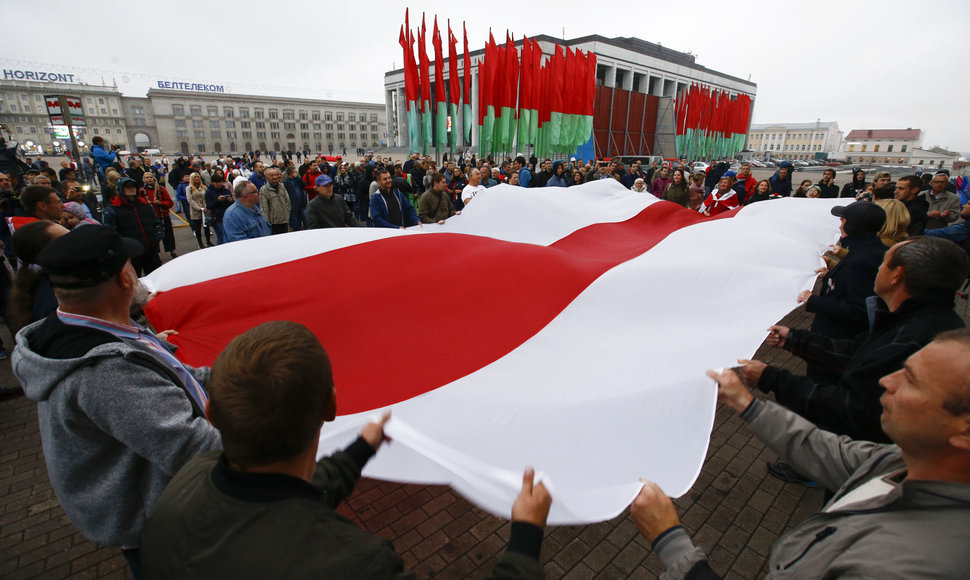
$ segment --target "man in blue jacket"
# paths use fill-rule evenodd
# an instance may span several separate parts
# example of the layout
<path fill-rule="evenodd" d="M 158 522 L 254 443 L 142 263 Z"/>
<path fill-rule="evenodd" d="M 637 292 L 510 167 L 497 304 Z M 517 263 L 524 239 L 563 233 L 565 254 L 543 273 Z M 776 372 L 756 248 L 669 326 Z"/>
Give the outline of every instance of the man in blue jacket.
<path fill-rule="evenodd" d="M 118 156 L 117 151 L 108 152 L 105 147 L 105 143 L 103 137 L 99 136 L 95 136 L 92 140 L 92 155 L 97 163 L 100 177 L 104 178 L 104 173 L 105 169 L 111 166 L 118 161 Z"/>
<path fill-rule="evenodd" d="M 392 181 L 389 172 L 384 169 L 380 169 L 375 172 L 375 178 L 379 187 L 378 192 L 370 198 L 370 210 L 374 225 L 378 227 L 403 229 L 420 224 L 419 219 L 416 211 L 406 196 L 397 189 L 392 189 Z"/>

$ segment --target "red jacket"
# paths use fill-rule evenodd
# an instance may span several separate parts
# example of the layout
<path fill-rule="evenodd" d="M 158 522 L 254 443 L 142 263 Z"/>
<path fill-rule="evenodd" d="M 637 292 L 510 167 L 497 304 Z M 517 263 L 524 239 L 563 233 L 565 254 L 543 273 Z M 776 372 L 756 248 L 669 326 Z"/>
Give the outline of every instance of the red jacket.
<path fill-rule="evenodd" d="M 169 216 L 170 208 L 174 207 L 174 202 L 166 188 L 157 184 L 155 188 L 151 189 L 144 187 L 139 190 L 139 195 L 147 201 L 153 208 L 157 217 L 162 218 Z M 156 199 L 161 203 L 155 204 Z"/>
<path fill-rule="evenodd" d="M 312 200 L 317 196 L 317 192 L 315 188 L 315 181 L 317 177 L 323 174 L 321 171 L 312 171 L 308 170 L 303 176 L 303 180 L 305 184 L 305 189 L 308 196 L 308 200 Z"/>

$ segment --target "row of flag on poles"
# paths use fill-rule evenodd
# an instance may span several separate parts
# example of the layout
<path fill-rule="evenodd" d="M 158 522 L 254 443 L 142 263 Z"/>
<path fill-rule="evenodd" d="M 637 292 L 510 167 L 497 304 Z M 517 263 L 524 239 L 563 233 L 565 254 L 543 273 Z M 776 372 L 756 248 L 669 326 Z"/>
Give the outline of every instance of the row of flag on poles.
<path fill-rule="evenodd" d="M 751 98 L 747 95 L 741 94 L 733 99 L 725 92 L 693 84 L 675 100 L 677 153 L 679 158 L 698 159 L 715 159 L 732 157 L 743 149 L 751 115 Z"/>
<path fill-rule="evenodd" d="M 588 141 L 592 132 L 596 73 L 596 54 L 555 44 L 553 53 L 547 56 L 537 41 L 523 38 L 520 52 L 508 31 L 505 44 L 497 44 L 491 32 L 483 56 L 477 59 L 478 77 L 477 114 L 473 114 L 471 91 L 471 59 L 468 46 L 467 30 L 464 25 L 463 77 L 459 75 L 456 38 L 447 22 L 448 44 L 447 72 L 443 54 L 442 39 L 435 16 L 431 39 L 435 61 L 435 90 L 432 98 L 430 64 L 426 47 L 427 31 L 424 16 L 416 34 L 411 31 L 408 12 L 398 38 L 404 52 L 405 90 L 409 151 L 428 153 L 431 148 L 456 148 L 458 128 L 447 131 L 447 116 L 456 124 L 459 104 L 463 109 L 463 143 L 472 145 L 472 122 L 479 126 L 478 150 L 480 155 L 523 150 L 525 145 L 533 145 L 536 154 L 569 153 Z M 415 42 L 417 46 L 417 59 L 414 54 Z"/>

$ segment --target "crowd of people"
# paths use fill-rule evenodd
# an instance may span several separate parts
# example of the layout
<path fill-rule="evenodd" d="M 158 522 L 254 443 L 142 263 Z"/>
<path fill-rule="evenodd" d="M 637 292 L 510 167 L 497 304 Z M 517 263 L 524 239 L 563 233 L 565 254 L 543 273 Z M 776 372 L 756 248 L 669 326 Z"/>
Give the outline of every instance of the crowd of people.
<path fill-rule="evenodd" d="M 954 309 L 954 297 L 970 274 L 965 220 L 970 212 L 946 175 L 892 177 L 879 172 L 871 185 L 860 171 L 840 190 L 832 169 L 793 188 L 791 165 L 759 182 L 744 163 L 736 173 L 723 161 L 704 173 L 688 173 L 681 164 L 625 165 L 616 161 L 459 158 L 442 163 L 415 154 L 403 163 L 366 156 L 356 163 L 280 155 L 268 164 L 254 156 L 178 159 L 170 166 L 133 156 L 126 165 L 97 139 L 94 144 L 101 199 L 79 186 L 71 165 L 54 182 L 47 171 L 0 180 L 8 222 L 18 224 L 4 249 L 7 262 L 17 259 L 6 319 L 17 336 L 12 368 L 28 397 L 37 402 L 42 442 L 52 484 L 67 515 L 87 538 L 122 550 L 136 578 L 280 577 L 410 577 L 393 546 L 333 511 L 351 492 L 366 462 L 381 449 L 390 415 L 366 426 L 346 450 L 316 461 L 318 435 L 337 414 L 337 394 L 326 349 L 308 329 L 294 322 L 269 322 L 235 337 L 210 368 L 192 368 L 177 360 L 166 337 L 131 319 L 148 297 L 138 279 L 159 266 L 163 252 L 176 256 L 173 215 L 184 215 L 200 247 L 226 243 L 305 229 L 340 227 L 400 228 L 445 222 L 500 183 L 523 187 L 565 187 L 598 179 L 614 179 L 638 194 L 654 196 L 711 216 L 748 204 L 789 196 L 847 198 L 831 211 L 840 224 L 840 241 L 827 253 L 817 289 L 796 296 L 815 317 L 810 331 L 772 326 L 766 343 L 790 351 L 809 363 L 803 375 L 748 359 L 732 369 L 707 373 L 718 385 L 718 399 L 741 416 L 753 434 L 782 457 L 768 471 L 791 484 L 824 487 L 829 495 L 821 513 L 795 525 L 777 540 L 769 558 L 768 577 L 965 577 L 970 561 L 963 547 L 970 522 L 970 333 Z M 680 522 L 670 498 L 648 481 L 631 506 L 631 519 L 673 578 L 718 577 Z M 539 554 L 552 496 L 528 468 L 511 511 L 508 548 L 495 565 L 495 578 L 542 578 Z M 774 395 L 774 401 L 752 395 L 754 389 Z"/>

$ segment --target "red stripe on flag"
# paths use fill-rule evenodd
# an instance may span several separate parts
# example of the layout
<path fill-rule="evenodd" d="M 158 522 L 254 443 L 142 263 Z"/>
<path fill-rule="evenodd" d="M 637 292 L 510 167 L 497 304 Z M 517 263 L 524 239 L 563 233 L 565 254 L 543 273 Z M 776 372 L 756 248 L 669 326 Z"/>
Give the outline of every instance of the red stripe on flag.
<path fill-rule="evenodd" d="M 189 365 L 210 365 L 233 337 L 268 320 L 291 320 L 307 325 L 319 338 L 331 357 L 342 415 L 367 411 L 410 399 L 468 375 L 508 354 L 546 326 L 595 280 L 610 269 L 649 250 L 675 230 L 711 219 L 669 202 L 657 202 L 625 222 L 595 224 L 576 231 L 548 247 L 460 234 L 411 235 L 364 243 L 273 266 L 211 280 L 162 292 L 144 308 L 155 329 L 178 329 L 172 341 L 179 346 L 178 356 Z M 717 217 L 734 216 L 735 210 Z"/>

